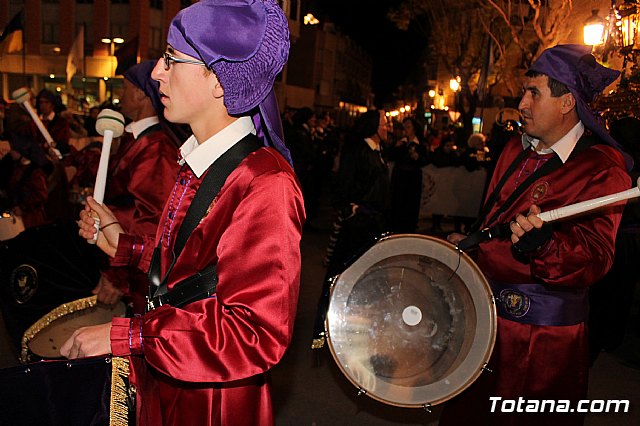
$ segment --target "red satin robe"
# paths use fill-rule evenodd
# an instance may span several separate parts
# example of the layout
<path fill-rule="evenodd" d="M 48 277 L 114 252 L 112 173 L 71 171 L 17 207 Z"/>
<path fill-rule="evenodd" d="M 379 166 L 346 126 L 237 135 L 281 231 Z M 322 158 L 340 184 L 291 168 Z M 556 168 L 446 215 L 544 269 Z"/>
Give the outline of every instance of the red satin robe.
<path fill-rule="evenodd" d="M 560 425 L 582 424 L 583 417 L 566 414 L 546 415 L 523 413 L 501 414 L 490 413 L 490 397 L 495 396 L 518 401 L 519 396 L 525 399 L 559 399 L 575 401 L 587 397 L 588 369 L 586 323 L 567 326 L 543 326 L 523 324 L 498 317 L 497 340 L 488 366 L 494 373 L 484 373 L 468 390 L 448 403 L 441 420 L 441 424 L 511 425 Z M 602 277 L 612 265 L 616 232 L 620 222 L 623 206 L 619 205 L 553 223 L 552 239 L 531 256 L 529 261 L 518 260 L 510 240 L 493 239 L 479 246 L 477 263 L 487 278 L 504 283 L 544 283 L 551 289 L 565 287 L 579 288 L 589 286 Z M 517 213 L 526 215 L 531 204 L 535 204 L 545 211 L 625 190 L 631 186 L 621 154 L 609 146 L 598 144 L 571 158 L 561 167 L 533 183 L 495 223 L 484 223 L 482 227 L 512 221 Z M 532 152 L 504 184 L 489 218 L 524 179 L 553 154 L 542 155 Z M 492 193 L 503 174 L 523 148 L 520 139 L 513 139 L 506 147 L 500 158 L 487 193 Z"/>
<path fill-rule="evenodd" d="M 32 164 L 26 165 L 17 162 L 14 167 L 10 180 L 8 188 L 15 207 L 19 207 L 25 228 L 33 227 L 45 224 L 49 222 L 45 209 L 45 205 L 48 198 L 47 180 L 48 176 L 42 167 L 38 167 Z"/>
<path fill-rule="evenodd" d="M 105 202 L 116 216 L 126 232 L 141 235 L 154 235 L 160 221 L 163 204 L 167 199 L 172 188 L 179 168 L 175 145 L 170 136 L 158 125 L 147 128 L 136 140 L 131 133 L 126 133 L 123 137 L 116 153 L 110 159 L 109 176 L 105 198 Z M 144 313 L 145 297 L 148 292 L 148 280 L 146 274 L 136 268 L 115 266 L 103 271 L 106 277 L 118 288 L 132 298 L 134 313 Z"/>
<path fill-rule="evenodd" d="M 70 152 L 69 138 L 71 137 L 71 130 L 68 121 L 63 117 L 56 113 L 51 121 L 47 120 L 42 120 L 43 124 L 46 128 L 54 141 L 56 149 L 58 149 L 62 155 L 67 154 Z M 44 147 L 49 146 L 34 122 L 32 124 L 33 130 L 37 135 L 38 141 Z"/>
<path fill-rule="evenodd" d="M 267 371 L 279 362 L 291 340 L 299 290 L 300 270 L 300 241 L 304 216 L 304 203 L 294 172 L 286 161 L 273 148 L 262 148 L 248 156 L 231 174 L 206 215 L 191 235 L 168 280 L 170 289 L 178 282 L 213 263 L 217 265 L 218 284 L 216 295 L 178 309 L 165 305 L 134 319 L 114 318 L 111 334 L 112 353 L 117 356 L 133 355 L 134 374 L 133 381 L 137 388 L 139 425 L 271 425 L 273 418 Z M 161 241 L 162 273 L 166 272 L 172 245 L 200 181 L 185 164 L 181 169 L 163 214 L 156 238 Z M 148 266 L 146 254 L 152 247 L 138 245 L 139 241 L 121 237 L 119 251 L 128 250 L 133 261 Z"/>

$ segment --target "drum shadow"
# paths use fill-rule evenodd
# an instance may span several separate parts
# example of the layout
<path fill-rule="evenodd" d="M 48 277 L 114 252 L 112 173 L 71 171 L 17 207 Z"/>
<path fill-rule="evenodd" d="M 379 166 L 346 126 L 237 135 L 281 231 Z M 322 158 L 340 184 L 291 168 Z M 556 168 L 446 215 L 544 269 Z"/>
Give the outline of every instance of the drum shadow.
<path fill-rule="evenodd" d="M 372 398 L 366 395 L 358 395 L 358 390 L 352 383 L 348 381 L 335 362 L 328 350 L 323 350 L 323 362 L 329 365 L 329 371 L 334 382 L 339 386 L 345 401 L 335 405 L 341 405 L 345 406 L 348 400 L 349 411 L 360 416 L 365 413 L 384 421 L 394 424 L 400 425 L 429 424 L 437 422 L 442 409 L 442 405 L 435 406 L 431 408 L 432 412 L 430 413 L 423 409 L 417 408 L 408 408 L 395 406 L 383 403 Z M 337 401 L 338 396 L 334 397 Z M 352 412 L 355 407 L 355 413 Z"/>

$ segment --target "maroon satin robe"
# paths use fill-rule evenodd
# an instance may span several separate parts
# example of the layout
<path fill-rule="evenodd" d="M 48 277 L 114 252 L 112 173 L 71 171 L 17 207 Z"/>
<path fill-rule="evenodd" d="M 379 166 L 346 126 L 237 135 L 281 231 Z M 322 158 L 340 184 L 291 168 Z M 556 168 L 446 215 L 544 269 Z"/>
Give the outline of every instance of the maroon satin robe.
<path fill-rule="evenodd" d="M 109 174 L 105 202 L 116 216 L 126 232 L 139 235 L 154 235 L 159 223 L 163 204 L 167 199 L 172 188 L 179 168 L 177 161 L 176 147 L 171 138 L 160 126 L 156 125 L 148 128 L 135 140 L 130 132 L 123 136 L 117 151 L 110 159 Z M 146 274 L 136 268 L 112 266 L 102 272 L 114 285 L 130 297 L 133 303 L 134 313 L 144 313 L 145 297 L 148 292 L 148 280 Z"/>
<path fill-rule="evenodd" d="M 112 353 L 118 356 L 133 355 L 134 374 L 133 380 L 138 390 L 138 416 L 140 425 L 180 424 L 219 425 L 271 425 L 273 418 L 267 371 L 279 362 L 291 340 L 299 290 L 300 270 L 300 242 L 304 212 L 302 195 L 293 170 L 277 151 L 271 148 L 262 148 L 248 156 L 231 174 L 198 227 L 194 230 L 177 260 L 168 281 L 170 289 L 178 282 L 215 262 L 219 279 L 216 295 L 178 309 L 165 305 L 134 319 L 114 319 L 111 334 Z M 166 272 L 176 235 L 200 181 L 185 164 L 181 169 L 163 214 L 156 238 L 161 242 L 162 274 Z M 148 244 L 140 245 L 141 240 L 121 235 L 118 260 L 130 257 L 129 263 L 140 262 L 148 268 L 148 254 L 153 247 Z"/>
<path fill-rule="evenodd" d="M 58 114 L 55 114 L 53 120 L 42 120 L 43 124 L 51 136 L 55 144 L 55 146 L 63 155 L 70 152 L 69 138 L 71 137 L 71 130 L 68 121 L 63 117 Z M 35 123 L 32 123 L 33 130 L 37 136 L 39 143 L 44 147 L 48 147 L 46 140 L 37 127 Z"/>
<path fill-rule="evenodd" d="M 42 167 L 38 167 L 32 164 L 26 165 L 16 162 L 9 183 L 8 189 L 15 207 L 19 207 L 25 228 L 33 227 L 45 224 L 49 222 L 45 209 L 45 205 L 48 198 L 48 187 L 47 182 L 48 176 Z"/>
<path fill-rule="evenodd" d="M 485 425 L 562 425 L 583 424 L 581 415 L 561 414 L 551 415 L 520 413 L 504 414 L 490 413 L 490 396 L 496 396 L 517 401 L 519 397 L 526 399 L 561 399 L 575 401 L 587 397 L 588 365 L 586 323 L 568 326 L 543 326 L 523 324 L 498 317 L 497 340 L 488 366 L 494 373 L 484 372 L 470 388 L 448 403 L 441 420 L 442 425 L 472 424 Z M 549 288 L 579 288 L 589 286 L 602 277 L 612 265 L 616 232 L 620 222 L 623 206 L 619 205 L 553 223 L 552 239 L 538 251 L 533 253 L 528 261 L 519 260 L 509 240 L 494 239 L 479 246 L 477 264 L 489 279 L 504 283 L 544 283 Z M 607 145 L 596 145 L 572 158 L 560 168 L 534 182 L 495 223 L 484 223 L 483 227 L 511 221 L 519 213 L 526 215 L 531 204 L 535 204 L 545 211 L 625 190 L 631 186 L 621 154 Z M 491 218 L 497 209 L 524 179 L 554 154 L 541 155 L 532 151 L 509 178 L 500 192 L 495 206 L 486 217 Z M 520 139 L 514 139 L 507 144 L 499 160 L 488 190 L 490 195 L 504 173 L 523 148 Z"/>

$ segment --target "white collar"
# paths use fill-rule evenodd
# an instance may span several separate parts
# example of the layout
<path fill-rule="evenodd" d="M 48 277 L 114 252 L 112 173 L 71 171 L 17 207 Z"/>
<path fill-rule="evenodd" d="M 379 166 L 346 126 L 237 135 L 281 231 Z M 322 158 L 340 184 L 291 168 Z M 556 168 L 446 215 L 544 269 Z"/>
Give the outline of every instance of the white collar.
<path fill-rule="evenodd" d="M 239 141 L 250 133 L 256 134 L 255 126 L 250 116 L 243 116 L 238 119 L 202 143 L 200 145 L 193 134 L 180 148 L 181 159 L 180 164 L 187 163 L 197 177 L 200 178 L 209 167 L 216 160 Z"/>
<path fill-rule="evenodd" d="M 159 119 L 156 115 L 151 117 L 144 118 L 137 121 L 132 122 L 125 127 L 125 131 L 132 133 L 135 139 L 137 139 L 141 133 L 142 133 L 147 129 L 152 126 L 159 123 Z"/>
<path fill-rule="evenodd" d="M 564 164 L 566 162 L 577 143 L 584 133 L 585 129 L 581 121 L 579 121 L 572 129 L 548 149 L 543 149 L 537 152 L 544 154 L 555 152 Z M 534 150 L 540 141 L 536 138 L 531 137 L 523 133 L 522 141 L 524 150 L 530 145 Z"/>
<path fill-rule="evenodd" d="M 369 138 L 365 138 L 364 140 L 371 149 L 375 151 L 380 151 L 380 147 L 373 139 Z"/>

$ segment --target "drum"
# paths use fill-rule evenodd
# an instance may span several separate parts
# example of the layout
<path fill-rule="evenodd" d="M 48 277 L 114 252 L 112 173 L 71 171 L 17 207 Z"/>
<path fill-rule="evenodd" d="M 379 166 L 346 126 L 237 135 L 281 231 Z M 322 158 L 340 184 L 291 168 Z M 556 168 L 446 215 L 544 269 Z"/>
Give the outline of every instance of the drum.
<path fill-rule="evenodd" d="M 0 243 L 0 306 L 8 332 L 15 346 L 19 348 L 25 330 L 54 308 L 64 303 L 90 296 L 99 279 L 101 252 L 95 245 L 90 245 L 78 235 L 78 228 L 76 222 L 65 221 L 27 229 L 14 238 Z"/>
<path fill-rule="evenodd" d="M 398 235 L 382 239 L 377 243 L 334 280 L 325 327 L 330 350 L 342 373 L 363 393 L 381 402 L 394 406 L 424 408 L 447 401 L 464 390 L 476 380 L 489 360 L 496 339 L 496 310 L 491 291 L 486 279 L 471 259 L 446 241 L 420 235 Z"/>
<path fill-rule="evenodd" d="M 11 239 L 15 237 L 22 232 L 25 228 L 21 217 L 15 215 L 11 213 L 5 212 L 0 215 L 0 241 L 3 241 Z"/>
<path fill-rule="evenodd" d="M 135 412 L 134 405 L 128 391 L 128 381 L 129 369 L 128 360 L 114 357 L 96 357 L 66 361 L 46 361 L 18 366 L 0 370 L 0 424 L 16 426 L 51 425 L 61 425 L 124 426 L 134 424 Z"/>
<path fill-rule="evenodd" d="M 21 359 L 23 363 L 46 359 L 56 359 L 63 358 L 60 354 L 60 346 L 70 338 L 74 331 L 82 327 L 107 323 L 115 316 L 122 317 L 126 311 L 124 303 L 120 302 L 113 306 L 97 303 L 97 296 L 92 296 L 63 304 L 45 315 L 25 331 L 22 339 L 21 350 Z"/>

